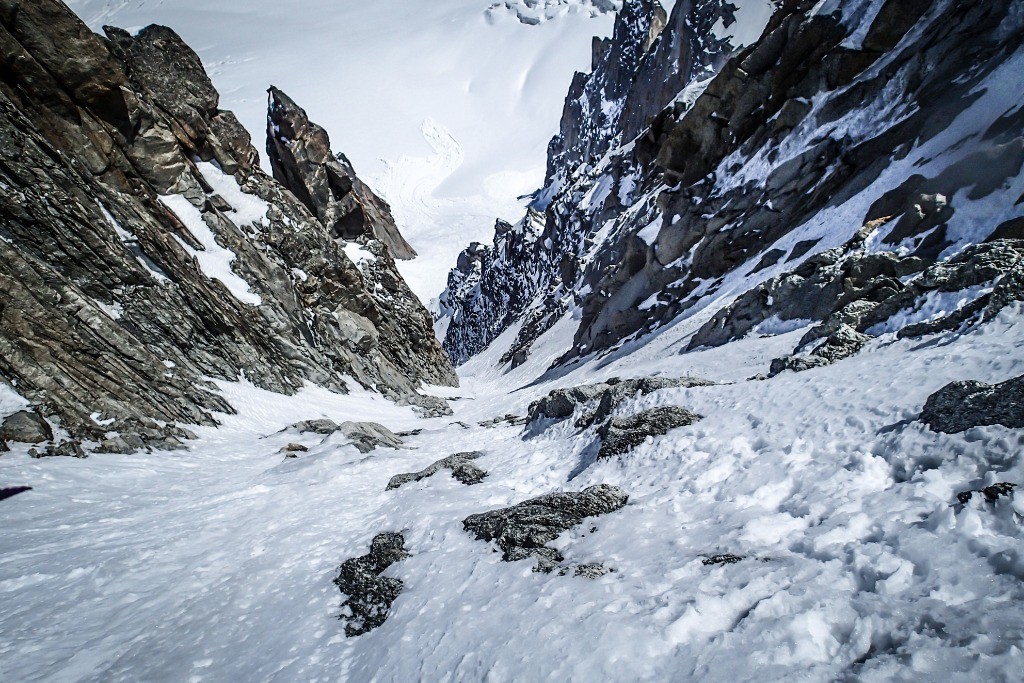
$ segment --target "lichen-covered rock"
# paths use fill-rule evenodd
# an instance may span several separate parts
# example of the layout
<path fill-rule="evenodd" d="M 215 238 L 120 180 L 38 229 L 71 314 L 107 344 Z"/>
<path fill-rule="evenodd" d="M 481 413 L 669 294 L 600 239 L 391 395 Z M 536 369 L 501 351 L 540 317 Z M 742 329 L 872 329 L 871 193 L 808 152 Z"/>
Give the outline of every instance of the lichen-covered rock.
<path fill-rule="evenodd" d="M 601 443 L 597 459 L 609 458 L 628 452 L 651 437 L 663 435 L 674 429 L 695 424 L 703 417 L 677 406 L 662 406 L 643 411 L 634 415 L 623 417 L 614 417 L 607 421 L 598 431 Z"/>
<path fill-rule="evenodd" d="M 495 541 L 503 553 L 503 561 L 537 558 L 536 571 L 551 572 L 563 558 L 557 550 L 546 546 L 563 532 L 578 525 L 586 518 L 606 514 L 622 508 L 628 501 L 628 494 L 618 487 L 602 484 L 590 487 L 578 493 L 563 492 L 544 495 L 507 508 L 471 515 L 463 521 L 464 529 L 474 534 L 478 540 Z"/>
<path fill-rule="evenodd" d="M 958 433 L 976 426 L 1001 425 L 1012 428 L 1024 428 L 1024 374 L 995 385 L 971 380 L 950 383 L 929 397 L 920 416 L 921 421 L 937 432 Z"/>
<path fill-rule="evenodd" d="M 437 461 L 419 472 L 398 474 L 392 477 L 385 490 L 397 489 L 405 484 L 423 480 L 445 469 L 450 470 L 453 477 L 462 484 L 471 485 L 480 483 L 487 477 L 487 472 L 475 464 L 474 460 L 482 456 L 483 452 L 476 451 L 455 454 Z"/>
<path fill-rule="evenodd" d="M 349 637 L 361 635 L 382 625 L 386 620 L 392 605 L 402 591 L 404 584 L 400 579 L 381 576 L 383 572 L 393 564 L 410 556 L 404 547 L 405 540 L 402 534 L 389 532 L 377 535 L 372 541 L 369 554 L 347 560 L 341 566 L 339 575 L 334 581 L 342 593 L 349 596 L 343 605 L 347 613 L 341 617 L 346 621 L 345 634 Z"/>
<path fill-rule="evenodd" d="M 5 418 L 0 425 L 0 441 L 9 441 L 36 444 L 52 440 L 54 435 L 48 423 L 37 412 L 19 411 Z"/>

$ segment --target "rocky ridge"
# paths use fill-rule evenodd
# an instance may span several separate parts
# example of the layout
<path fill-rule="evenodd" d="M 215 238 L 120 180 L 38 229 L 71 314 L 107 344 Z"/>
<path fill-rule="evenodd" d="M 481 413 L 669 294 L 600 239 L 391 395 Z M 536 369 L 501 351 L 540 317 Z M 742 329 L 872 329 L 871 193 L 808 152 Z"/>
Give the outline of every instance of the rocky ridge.
<path fill-rule="evenodd" d="M 218 109 L 218 97 L 197 56 L 170 28 L 151 26 L 134 35 L 109 27 L 106 38 L 95 35 L 60 1 L 9 1 L 0 6 L 0 284 L 0 376 L 66 435 L 101 450 L 178 447 L 189 434 L 176 424 L 213 424 L 216 412 L 232 412 L 209 379 L 235 380 L 243 376 L 258 387 L 291 394 L 308 381 L 342 392 L 350 379 L 400 401 L 436 403 L 416 393 L 421 382 L 455 385 L 456 376 L 431 331 L 429 316 L 398 276 L 387 241 L 401 247 L 384 205 L 338 160 L 314 169 L 275 163 L 275 174 L 321 188 L 325 169 L 329 187 L 351 181 L 352 191 L 311 207 L 260 169 L 248 135 L 231 113 Z M 309 123 L 303 149 L 331 154 L 324 135 Z M 300 121 L 302 112 L 279 96 L 271 119 Z M 359 214 L 360 235 L 323 224 L 320 212 L 329 221 Z"/>
<path fill-rule="evenodd" d="M 593 74 L 577 77 L 567 101 L 562 133 L 551 143 L 547 185 L 533 206 L 545 216 L 531 253 L 506 260 L 498 249 L 486 253 L 479 269 L 535 283 L 533 299 L 502 325 L 480 325 L 461 311 L 486 308 L 495 295 L 483 278 L 450 290 L 446 350 L 460 363 L 512 325 L 520 325 L 514 342 L 502 353 L 500 364 L 521 365 L 535 340 L 567 314 L 579 320 L 574 340 L 558 364 L 608 350 L 713 307 L 720 311 L 693 337 L 684 352 L 754 334 L 777 334 L 810 325 L 812 331 L 771 372 L 814 367 L 847 357 L 879 334 L 918 335 L 965 329 L 984 322 L 1020 295 L 1021 196 L 1024 187 L 1019 85 L 1011 75 L 1022 58 L 1021 18 L 1011 1 L 976 4 L 890 0 L 881 3 L 782 1 L 763 25 L 716 3 L 677 2 L 661 33 L 656 8 L 639 0 L 623 5 L 612 41 L 596 46 Z M 757 33 L 747 47 L 737 48 L 720 28 L 734 18 L 737 36 Z M 957 292 L 967 303 L 937 316 L 930 312 Z"/>

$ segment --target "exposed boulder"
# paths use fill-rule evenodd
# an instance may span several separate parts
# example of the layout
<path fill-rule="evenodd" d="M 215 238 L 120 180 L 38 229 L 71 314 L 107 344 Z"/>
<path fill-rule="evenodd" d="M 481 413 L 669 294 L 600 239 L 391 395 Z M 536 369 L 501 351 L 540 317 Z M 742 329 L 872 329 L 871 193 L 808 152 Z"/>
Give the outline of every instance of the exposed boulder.
<path fill-rule="evenodd" d="M 971 380 L 950 383 L 929 397 L 920 416 L 921 421 L 937 432 L 958 433 L 976 426 L 1001 425 L 1012 428 L 1024 428 L 1024 374 L 995 385 Z"/>
<path fill-rule="evenodd" d="M 718 554 L 706 557 L 702 560 L 702 565 L 707 566 L 734 564 L 740 562 L 743 558 L 739 556 L 727 553 L 728 554 Z"/>
<path fill-rule="evenodd" d="M 339 424 L 330 419 L 322 418 L 320 419 L 301 421 L 287 428 L 302 433 L 313 433 L 326 436 L 339 432 L 350 439 L 353 445 L 362 453 L 367 453 L 380 446 L 398 449 L 403 443 L 402 439 L 387 428 L 377 423 L 369 422 L 357 422 L 347 421 Z"/>
<path fill-rule="evenodd" d="M 985 501 L 991 504 L 995 503 L 1000 497 L 1010 497 L 1018 485 L 1014 483 L 1006 482 L 1001 482 L 984 487 L 979 490 L 970 490 L 961 492 L 956 495 L 958 502 L 962 505 L 969 503 L 975 493 L 982 495 Z"/>
<path fill-rule="evenodd" d="M 347 613 L 341 617 L 346 623 L 345 632 L 347 637 L 362 635 L 382 625 L 388 617 L 391 606 L 405 586 L 400 579 L 381 576 L 392 564 L 411 556 L 404 548 L 405 539 L 402 534 L 389 532 L 377 535 L 372 541 L 369 554 L 347 560 L 341 566 L 339 575 L 334 581 L 342 593 L 349 596 L 343 605 Z"/>
<path fill-rule="evenodd" d="M 6 417 L 0 425 L 0 441 L 9 441 L 36 444 L 52 440 L 53 434 L 51 427 L 38 413 L 29 411 L 20 411 Z"/>
<path fill-rule="evenodd" d="M 463 521 L 464 529 L 474 534 L 476 539 L 488 541 L 494 540 L 502 551 L 504 562 L 530 558 L 537 558 L 536 572 L 552 572 L 564 558 L 557 550 L 546 546 L 563 532 L 578 525 L 586 518 L 606 514 L 622 508 L 628 501 L 628 495 L 617 487 L 602 484 L 590 487 L 578 493 L 553 493 L 529 500 L 507 508 L 471 515 Z"/>
<path fill-rule="evenodd" d="M 776 375 L 786 370 L 802 371 L 831 364 L 854 355 L 870 341 L 870 336 L 859 332 L 845 324 L 840 324 L 839 328 L 813 349 L 809 355 L 801 356 L 795 355 L 773 360 L 770 367 L 770 376 Z"/>
<path fill-rule="evenodd" d="M 588 404 L 597 401 L 601 402 L 597 409 L 581 418 L 581 425 L 589 425 L 610 415 L 611 409 L 625 399 L 639 395 L 643 396 L 660 390 L 674 388 L 689 388 L 715 385 L 711 381 L 698 378 L 689 378 L 642 377 L 626 379 L 613 378 L 601 383 L 552 390 L 548 395 L 530 404 L 528 415 L 528 423 L 534 423 L 544 418 L 559 420 L 566 419 Z"/>
<path fill-rule="evenodd" d="M 323 435 L 329 435 L 334 433 L 340 429 L 340 425 L 330 419 L 322 418 L 318 419 L 301 421 L 292 425 L 289 429 L 295 430 L 300 433 L 313 433 Z"/>
<path fill-rule="evenodd" d="M 297 196 L 335 236 L 345 240 L 369 238 L 381 241 L 388 247 L 395 258 L 410 259 L 416 257 L 416 252 L 401 235 L 391 214 L 390 207 L 357 177 L 352 165 L 344 155 L 332 153 L 327 132 L 309 119 L 305 111 L 276 87 L 270 87 L 269 94 L 267 149 L 274 177 Z"/>
<path fill-rule="evenodd" d="M 432 476 L 444 469 L 450 470 L 453 477 L 462 484 L 469 485 L 481 483 L 488 473 L 473 462 L 484 454 L 479 451 L 454 454 L 437 461 L 419 472 L 398 474 L 392 477 L 385 490 L 397 489 L 405 484 L 422 480 Z"/>
<path fill-rule="evenodd" d="M 401 447 L 403 443 L 402 439 L 385 427 L 377 423 L 369 422 L 343 422 L 338 430 L 350 439 L 352 444 L 362 453 L 367 453 L 378 447 L 397 449 Z"/>
<path fill-rule="evenodd" d="M 663 435 L 674 429 L 694 424 L 703 417 L 676 406 L 660 406 L 626 417 L 613 417 L 600 427 L 598 432 L 601 442 L 598 459 L 610 458 L 628 452 L 651 437 Z"/>

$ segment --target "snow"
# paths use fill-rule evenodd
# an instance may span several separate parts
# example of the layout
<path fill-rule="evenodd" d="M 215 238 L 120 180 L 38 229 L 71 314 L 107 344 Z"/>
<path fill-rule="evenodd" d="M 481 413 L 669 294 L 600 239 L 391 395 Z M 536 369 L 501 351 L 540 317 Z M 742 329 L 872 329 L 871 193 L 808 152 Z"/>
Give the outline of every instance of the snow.
<path fill-rule="evenodd" d="M 7 384 L 0 382 L 0 420 L 29 406 L 29 402 L 19 394 L 14 388 Z"/>
<path fill-rule="evenodd" d="M 371 263 L 376 262 L 376 256 L 370 251 L 358 243 L 354 242 L 348 242 L 344 244 L 343 249 L 347 257 L 354 263 L 358 265 L 364 262 Z"/>
<path fill-rule="evenodd" d="M 255 306 L 262 303 L 261 297 L 250 289 L 249 284 L 232 270 L 231 265 L 237 257 L 233 252 L 219 244 L 199 209 L 195 207 L 182 195 L 159 196 L 160 201 L 177 216 L 193 236 L 202 246 L 203 250 L 196 250 L 175 234 L 176 239 L 187 252 L 196 258 L 203 273 L 208 279 L 215 279 L 224 284 L 232 295 L 242 303 Z"/>
<path fill-rule="evenodd" d="M 270 208 L 267 202 L 256 195 L 243 191 L 236 178 L 223 172 L 216 163 L 208 162 L 198 162 L 196 166 L 207 182 L 213 189 L 214 193 L 219 195 L 232 206 L 232 210 L 226 213 L 227 217 L 238 227 L 250 226 L 254 228 L 258 226 L 265 226 L 269 224 L 267 214 Z"/>
<path fill-rule="evenodd" d="M 936 320 L 942 318 L 959 310 L 992 291 L 993 287 L 989 285 L 979 285 L 953 292 L 929 291 L 915 303 L 913 308 L 901 311 L 897 313 L 884 322 L 871 327 L 867 332 L 872 335 L 878 335 L 896 332 L 909 325 Z"/>
<path fill-rule="evenodd" d="M 420 300 L 429 301 L 444 289 L 447 272 L 464 246 L 472 241 L 489 242 L 496 217 L 515 223 L 523 213 L 522 197 L 543 185 L 548 140 L 556 132 L 564 97 L 575 71 L 590 69 L 592 36 L 610 34 L 614 15 L 587 11 L 606 2 L 569 2 L 540 25 L 526 25 L 506 10 L 487 12 L 492 0 L 373 0 L 297 0 L 285 3 L 274 0 L 174 0 L 70 0 L 69 5 L 97 32 L 106 24 L 134 28 L 157 22 L 174 28 L 200 55 L 221 95 L 221 108 L 234 111 L 261 150 L 266 127 L 266 89 L 271 83 L 288 93 L 331 135 L 333 150 L 347 154 L 362 178 L 391 204 L 401 232 L 421 256 L 397 265 Z"/>
<path fill-rule="evenodd" d="M 712 33 L 715 38 L 720 40 L 730 38 L 733 45 L 737 48 L 752 44 L 758 40 L 775 10 L 775 3 L 771 0 L 733 0 L 732 4 L 736 7 L 735 14 L 735 22 L 726 28 L 724 19 L 719 19 L 712 29 Z"/>
<path fill-rule="evenodd" d="M 941 345 L 896 340 L 830 367 L 746 382 L 794 342 L 793 336 L 746 339 L 717 349 L 677 355 L 673 350 L 697 325 L 679 325 L 619 358 L 581 364 L 556 379 L 559 386 L 617 376 L 694 374 L 725 382 L 716 386 L 662 391 L 629 400 L 620 412 L 677 403 L 706 416 L 699 424 L 659 437 L 620 458 L 594 464 L 587 448 L 594 434 L 576 435 L 569 420 L 525 441 L 519 427 L 478 428 L 475 421 L 516 412 L 555 385 L 538 378 L 573 328 L 571 316 L 542 338 L 528 364 L 506 374 L 475 358 L 467 366 L 454 417 L 425 419 L 365 391 L 342 397 L 309 387 L 293 398 L 270 394 L 243 383 L 220 385 L 240 415 L 224 417 L 221 429 L 200 428 L 200 442 L 187 452 L 32 461 L 20 446 L 0 460 L 2 481 L 36 488 L 4 503 L 5 532 L 0 538 L 0 585 L 7 607 L 0 615 L 0 666 L 9 680 L 532 680 L 835 680 L 853 672 L 859 680 L 1010 680 L 1022 665 L 1020 500 L 952 506 L 956 492 L 998 481 L 1024 480 L 1021 432 L 998 427 L 977 428 L 960 435 L 940 435 L 912 422 L 928 394 L 955 378 L 999 381 L 1024 372 L 1024 358 L 1004 351 L 1024 343 L 1024 310 L 1018 305 L 982 328 Z M 626 508 L 562 535 L 555 543 L 570 562 L 602 561 L 617 571 L 597 580 L 532 573 L 529 562 L 508 563 L 460 528 L 463 517 L 554 490 L 578 490 L 600 481 L 624 487 L 632 496 Z M 406 584 L 382 628 L 346 640 L 338 616 L 343 598 L 331 582 L 341 561 L 364 553 L 373 534 L 403 529 L 412 556 L 386 571 Z M 298 419 L 376 420 L 395 430 L 423 428 L 403 449 L 361 454 L 338 438 L 277 432 Z M 396 491 L 383 490 L 393 473 L 415 471 L 453 451 L 483 448 L 487 481 L 467 488 L 443 473 Z M 746 558 L 733 565 L 704 566 L 706 556 L 729 552 Z M 292 441 L 311 449 L 288 461 L 277 450 Z"/>

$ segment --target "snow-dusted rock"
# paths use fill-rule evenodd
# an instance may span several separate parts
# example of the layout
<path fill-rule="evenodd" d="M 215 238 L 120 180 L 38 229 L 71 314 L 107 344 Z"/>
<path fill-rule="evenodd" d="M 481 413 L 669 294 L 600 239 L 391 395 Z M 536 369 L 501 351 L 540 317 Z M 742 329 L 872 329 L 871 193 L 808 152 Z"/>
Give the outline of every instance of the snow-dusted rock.
<path fill-rule="evenodd" d="M 652 437 L 663 435 L 676 428 L 692 425 L 703 417 L 677 406 L 662 406 L 643 411 L 634 415 L 619 417 L 612 417 L 599 428 L 598 432 L 601 442 L 598 459 L 609 458 L 626 453 Z"/>
<path fill-rule="evenodd" d="M 387 490 L 397 489 L 406 484 L 423 480 L 432 476 L 445 469 L 450 470 L 452 477 L 464 485 L 471 485 L 481 483 L 487 476 L 487 472 L 473 462 L 484 454 L 479 451 L 474 451 L 455 454 L 437 461 L 419 472 L 398 474 L 391 478 L 387 486 Z"/>
<path fill-rule="evenodd" d="M 577 493 L 563 492 L 544 495 L 507 508 L 471 515 L 463 521 L 464 529 L 474 534 L 477 540 L 495 541 L 503 553 L 503 561 L 514 561 L 530 558 L 537 558 L 536 572 L 552 572 L 563 559 L 559 551 L 546 545 L 558 537 L 561 533 L 578 525 L 586 518 L 607 514 L 625 506 L 629 497 L 621 488 L 600 483 Z"/>

